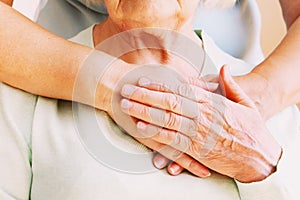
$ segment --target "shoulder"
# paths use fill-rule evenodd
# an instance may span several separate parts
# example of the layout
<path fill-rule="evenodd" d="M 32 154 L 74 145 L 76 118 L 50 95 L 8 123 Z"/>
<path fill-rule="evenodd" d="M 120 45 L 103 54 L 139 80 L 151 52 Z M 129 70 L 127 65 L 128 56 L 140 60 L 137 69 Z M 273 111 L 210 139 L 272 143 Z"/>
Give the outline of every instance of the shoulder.
<path fill-rule="evenodd" d="M 211 68 L 210 64 L 212 64 L 215 66 L 217 73 L 218 73 L 220 69 L 223 65 L 227 65 L 230 66 L 231 71 L 232 75 L 241 75 L 249 72 L 255 65 L 251 63 L 248 63 L 241 59 L 236 58 L 229 54 L 225 52 L 219 47 L 217 45 L 214 41 L 208 34 L 203 31 L 201 31 L 201 36 L 203 43 L 203 47 L 206 53 L 206 56 L 209 58 L 210 62 L 205 64 L 209 66 L 207 66 L 207 68 Z"/>

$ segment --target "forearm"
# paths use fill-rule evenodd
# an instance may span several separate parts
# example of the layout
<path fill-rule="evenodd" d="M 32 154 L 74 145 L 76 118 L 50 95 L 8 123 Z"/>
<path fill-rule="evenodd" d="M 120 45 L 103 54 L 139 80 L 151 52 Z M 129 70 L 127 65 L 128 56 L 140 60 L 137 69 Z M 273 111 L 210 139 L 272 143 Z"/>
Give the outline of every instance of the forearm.
<path fill-rule="evenodd" d="M 245 76 L 237 77 L 236 79 L 239 84 L 245 91 L 255 102 L 263 117 L 267 119 L 276 113 L 288 106 L 300 102 L 300 80 L 299 82 L 300 66 L 299 52 L 300 46 L 300 18 L 298 17 L 297 19 L 289 29 L 287 34 L 279 45 L 266 60 L 252 70 L 253 71 Z"/>
<path fill-rule="evenodd" d="M 13 2 L 13 0 L 0 0 L 0 2 L 2 2 L 10 6 L 12 6 Z"/>
<path fill-rule="evenodd" d="M 286 24 L 287 29 L 291 28 L 290 27 L 299 16 L 300 14 L 300 1 L 298 0 L 280 0 L 280 4 L 282 9 L 283 16 Z"/>
<path fill-rule="evenodd" d="M 264 75 L 270 84 L 271 88 L 275 94 L 279 105 L 278 109 L 281 109 L 287 106 L 300 102 L 300 83 L 299 79 L 300 69 L 300 61 L 299 57 L 300 47 L 300 16 L 297 19 L 289 29 L 287 35 L 281 43 L 271 55 L 259 66 L 252 71 L 259 74 Z"/>
<path fill-rule="evenodd" d="M 72 97 L 73 83 L 80 65 L 92 49 L 79 45 L 75 44 L 54 35 L 46 31 L 9 7 L 0 2 L 0 27 L 6 27 L 0 29 L 0 80 L 15 87 L 20 88 L 34 94 L 70 100 Z"/>

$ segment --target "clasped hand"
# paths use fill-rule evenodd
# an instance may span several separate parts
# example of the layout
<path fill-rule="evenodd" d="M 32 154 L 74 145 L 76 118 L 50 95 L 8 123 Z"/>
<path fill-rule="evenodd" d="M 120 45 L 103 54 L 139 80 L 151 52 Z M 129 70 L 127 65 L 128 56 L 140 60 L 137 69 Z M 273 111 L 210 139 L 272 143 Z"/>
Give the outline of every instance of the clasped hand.
<path fill-rule="evenodd" d="M 183 83 L 179 85 L 175 85 L 171 83 L 158 83 L 154 79 L 144 78 L 140 79 L 139 86 L 129 85 L 125 85 L 122 89 L 122 94 L 126 99 L 122 99 L 121 106 L 124 112 L 138 119 L 137 125 L 140 135 L 139 140 L 146 144 L 146 139 L 150 139 L 159 143 L 166 145 L 183 152 L 204 165 L 212 170 L 236 179 L 242 182 L 250 182 L 263 180 L 275 171 L 282 152 L 281 148 L 267 129 L 264 122 L 254 104 L 251 100 L 234 81 L 229 73 L 227 67 L 221 69 L 219 80 L 219 88 L 224 96 L 204 90 L 206 84 L 199 79 L 192 79 L 189 84 Z M 153 149 L 165 155 L 164 148 Z M 181 156 L 182 155 L 178 155 L 178 160 Z"/>

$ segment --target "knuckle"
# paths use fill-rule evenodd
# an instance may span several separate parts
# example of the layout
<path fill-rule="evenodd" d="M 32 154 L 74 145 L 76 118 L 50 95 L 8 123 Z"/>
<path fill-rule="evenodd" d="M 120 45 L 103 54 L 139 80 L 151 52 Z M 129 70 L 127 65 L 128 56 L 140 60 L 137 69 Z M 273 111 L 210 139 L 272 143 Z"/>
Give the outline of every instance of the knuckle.
<path fill-rule="evenodd" d="M 180 149 L 183 152 L 188 152 L 189 149 L 192 144 L 192 142 L 190 138 L 180 134 L 181 133 L 177 133 L 177 134 L 174 141 L 174 145 L 176 145 L 176 148 Z"/>
<path fill-rule="evenodd" d="M 181 123 L 180 118 L 179 116 L 171 112 L 166 112 L 164 122 L 164 126 L 168 128 L 174 128 L 178 126 L 180 126 Z"/>
<path fill-rule="evenodd" d="M 205 82 L 203 78 L 195 78 L 193 77 L 189 79 L 189 83 L 202 88 L 205 86 Z"/>
<path fill-rule="evenodd" d="M 143 102 L 147 101 L 148 97 L 147 92 L 145 89 L 140 89 L 136 91 L 137 94 L 141 101 Z"/>
<path fill-rule="evenodd" d="M 199 162 L 193 159 L 191 159 L 187 166 L 187 169 L 195 169 L 196 167 L 196 170 L 199 165 Z"/>
<path fill-rule="evenodd" d="M 189 119 L 190 118 L 194 119 L 201 115 L 202 109 L 202 105 L 200 103 L 196 102 L 186 101 L 182 106 L 182 110 L 184 110 L 188 111 L 189 115 Z"/>
<path fill-rule="evenodd" d="M 182 157 L 183 153 L 184 152 L 174 149 L 171 154 L 171 158 L 174 162 L 175 161 Z"/>
<path fill-rule="evenodd" d="M 142 106 L 141 109 L 138 110 L 138 115 L 142 117 L 144 119 L 150 119 L 150 112 L 148 107 L 144 106 Z"/>
<path fill-rule="evenodd" d="M 174 148 L 169 145 L 166 145 L 161 148 L 157 150 L 158 152 L 168 158 L 173 161 L 175 161 L 179 159 L 184 155 L 186 155 L 183 152 Z"/>
<path fill-rule="evenodd" d="M 160 90 L 161 91 L 170 91 L 171 90 L 171 86 L 166 83 L 161 83 L 163 84 L 159 84 Z"/>
<path fill-rule="evenodd" d="M 194 85 L 196 85 L 197 81 L 197 78 L 193 77 L 189 77 L 188 79 L 188 83 Z"/>
<path fill-rule="evenodd" d="M 177 132 L 176 131 L 174 138 L 173 142 L 172 140 L 174 146 L 182 145 L 182 139 L 179 133 Z"/>
<path fill-rule="evenodd" d="M 169 131 L 162 128 L 161 128 L 157 131 L 156 136 L 159 137 L 161 139 L 163 139 L 166 143 L 170 143 L 171 140 L 172 142 L 172 138 L 169 138 L 173 135 L 169 134 Z"/>
<path fill-rule="evenodd" d="M 188 130 L 187 130 L 189 135 L 192 137 L 198 136 L 197 135 L 198 127 L 198 123 L 193 120 L 190 120 L 188 123 Z"/>
<path fill-rule="evenodd" d="M 177 87 L 177 91 L 176 91 L 179 95 L 184 96 L 185 96 L 185 97 L 190 95 L 192 91 L 190 90 L 192 90 L 189 84 L 182 84 Z"/>
<path fill-rule="evenodd" d="M 164 103 L 167 108 L 168 109 L 172 111 L 180 111 L 182 103 L 180 96 L 173 94 L 168 94 L 170 95 L 166 95 L 165 98 Z"/>
<path fill-rule="evenodd" d="M 189 146 L 189 150 L 192 156 L 193 154 L 195 157 L 200 159 L 205 157 L 207 154 L 202 147 L 202 145 L 198 144 L 194 144 Z"/>

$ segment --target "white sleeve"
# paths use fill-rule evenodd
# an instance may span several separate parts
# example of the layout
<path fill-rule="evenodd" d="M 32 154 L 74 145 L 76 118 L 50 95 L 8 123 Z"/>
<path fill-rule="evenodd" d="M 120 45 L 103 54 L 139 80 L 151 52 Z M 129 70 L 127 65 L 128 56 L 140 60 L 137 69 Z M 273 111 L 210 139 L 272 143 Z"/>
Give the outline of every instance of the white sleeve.
<path fill-rule="evenodd" d="M 31 130 L 34 110 L 36 102 L 36 96 L 29 94 L 13 88 L 2 83 L 0 83 L 0 199 L 10 200 L 11 199 L 29 199 L 32 175 L 31 170 Z"/>

